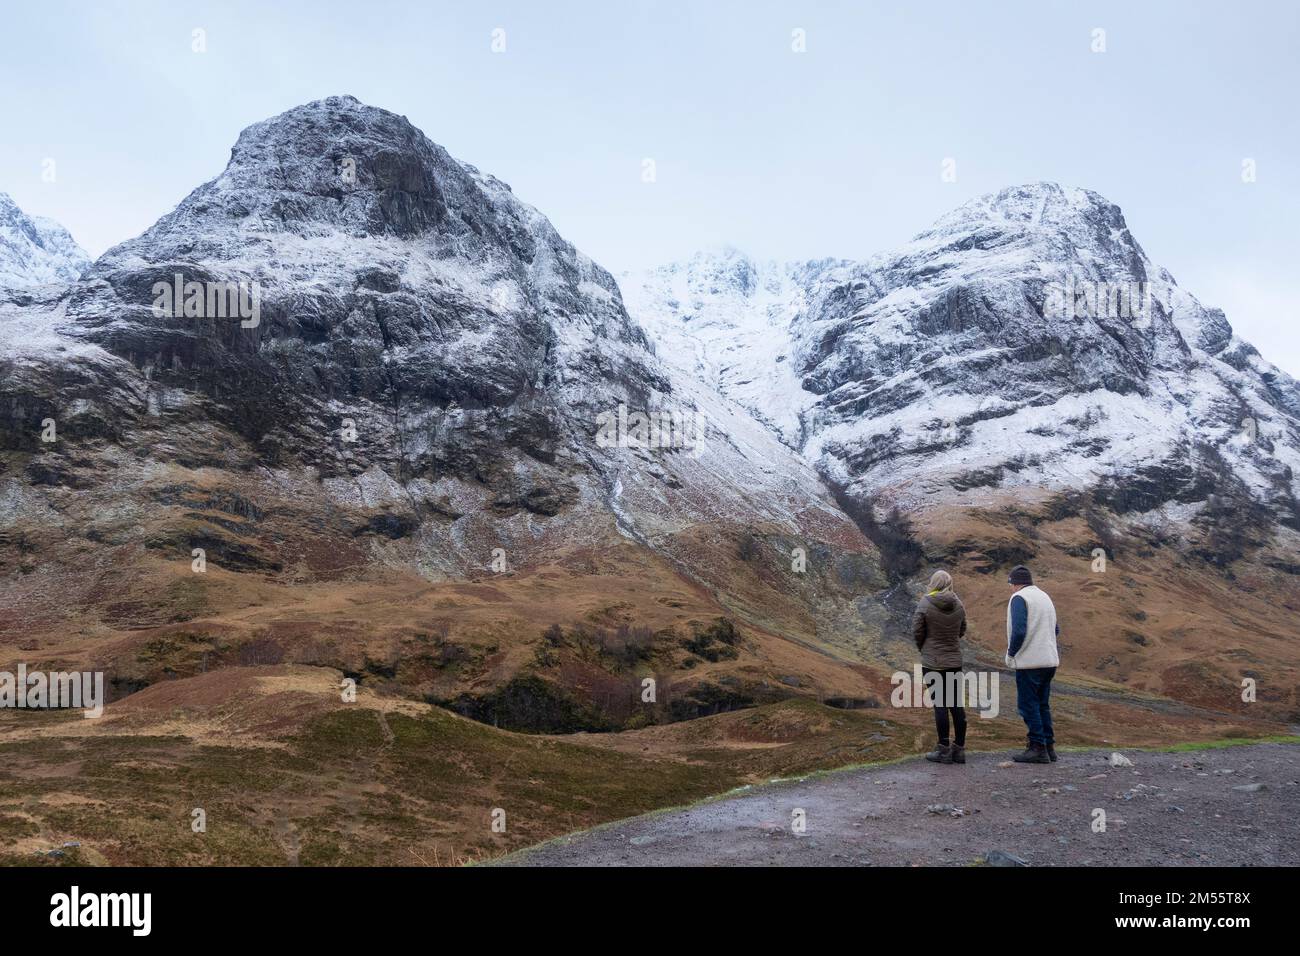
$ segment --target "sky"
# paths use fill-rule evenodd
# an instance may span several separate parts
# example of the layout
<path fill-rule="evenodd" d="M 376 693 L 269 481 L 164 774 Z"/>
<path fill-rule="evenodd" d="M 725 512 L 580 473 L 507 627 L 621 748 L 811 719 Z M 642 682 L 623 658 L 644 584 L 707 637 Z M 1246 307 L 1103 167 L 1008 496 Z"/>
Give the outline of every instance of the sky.
<path fill-rule="evenodd" d="M 0 33 L 0 185 L 25 211 L 60 220 L 93 256 L 141 232 L 223 168 L 241 128 L 305 102 L 341 93 L 402 114 L 455 156 L 505 180 L 577 246 L 616 274 L 686 257 L 701 248 L 732 245 L 762 259 L 860 258 L 896 246 L 968 198 L 1039 179 L 1093 189 L 1119 205 L 1145 252 L 1206 305 L 1222 307 L 1237 331 L 1279 365 L 1299 377 L 1300 135 L 1300 4 L 1271 0 L 1245 5 L 1191 2 L 793 2 L 678 0 L 475 2 L 78 2 L 6 3 Z"/>

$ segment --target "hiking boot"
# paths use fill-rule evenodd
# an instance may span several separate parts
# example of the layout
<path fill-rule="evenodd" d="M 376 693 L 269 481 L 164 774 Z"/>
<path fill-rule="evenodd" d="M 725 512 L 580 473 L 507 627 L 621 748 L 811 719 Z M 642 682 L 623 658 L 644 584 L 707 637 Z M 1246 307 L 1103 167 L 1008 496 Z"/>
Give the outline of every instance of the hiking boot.
<path fill-rule="evenodd" d="M 965 753 L 965 749 L 964 745 L 954 745 L 951 748 L 950 753 L 951 763 L 956 764 L 966 764 Z"/>
<path fill-rule="evenodd" d="M 1050 763 L 1050 758 L 1044 745 L 1035 743 L 1030 743 L 1026 750 L 1020 754 L 1013 756 L 1013 761 L 1020 763 L 1028 763 L 1045 764 Z"/>
<path fill-rule="evenodd" d="M 1058 757 L 1053 744 L 1046 745 L 1046 749 L 1050 762 L 1057 762 Z"/>
<path fill-rule="evenodd" d="M 947 744 L 940 743 L 935 751 L 929 752 L 924 756 L 927 761 L 943 764 L 950 764 L 953 762 L 952 755 L 952 748 Z"/>

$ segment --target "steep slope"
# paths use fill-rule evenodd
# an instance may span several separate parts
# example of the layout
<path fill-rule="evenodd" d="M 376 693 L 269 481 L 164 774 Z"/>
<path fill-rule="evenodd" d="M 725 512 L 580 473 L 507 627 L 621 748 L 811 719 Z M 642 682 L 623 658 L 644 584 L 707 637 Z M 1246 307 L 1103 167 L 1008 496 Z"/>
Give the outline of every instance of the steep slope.
<path fill-rule="evenodd" d="M 402 118 L 342 96 L 305 105 L 245 130 L 225 171 L 140 237 L 112 249 L 75 282 L 6 291 L 0 305 L 0 670 L 103 670 L 113 697 L 102 720 L 6 708 L 10 795 L 0 819 L 23 853 L 78 839 L 95 862 L 430 862 L 479 857 L 579 827 L 776 775 L 916 751 L 931 734 L 927 712 L 886 710 L 890 665 L 911 665 L 915 652 L 903 627 L 917 581 L 862 533 L 864 488 L 906 496 L 859 465 L 869 436 L 837 401 L 870 383 L 874 346 L 851 301 L 871 298 L 859 265 L 829 262 L 747 277 L 743 262 L 700 266 L 675 294 L 683 301 L 734 288 L 728 314 L 699 307 L 696 336 L 665 323 L 657 332 L 693 349 L 654 348 L 625 310 L 617 284 L 497 180 L 453 159 Z M 929 559 L 956 566 L 964 582 L 1029 552 L 1075 624 L 1059 694 L 1062 735 L 1089 740 L 1270 733 L 1295 707 L 1294 592 L 1261 601 L 1287 572 L 1251 561 L 1233 581 L 1203 568 L 1173 579 L 1164 548 L 1152 561 L 1099 583 L 1083 574 L 1093 514 L 1061 494 L 1029 508 L 1013 487 L 1010 501 L 952 516 L 940 506 L 915 512 Z M 996 665 L 1001 595 L 994 575 L 970 592 L 972 663 Z M 201 793 L 225 822 L 200 842 L 173 816 Z M 1261 709 L 1240 702 L 1235 678 L 1259 674 Z M 483 814 L 499 805 L 511 816 L 508 836 L 489 832 Z M 1019 727 L 1000 719 L 984 739 L 1008 743 Z M 357 681 L 357 702 L 338 693 L 341 677 Z M 761 324 L 739 328 L 759 300 Z M 831 491 L 820 474 L 858 486 Z"/>
<path fill-rule="evenodd" d="M 1235 478 L 1280 521 L 1296 526 L 1300 458 L 1300 386 L 1234 335 L 1222 311 L 1205 308 L 1145 256 L 1115 206 L 1093 192 L 1035 183 L 966 203 L 901 249 L 856 265 L 836 262 L 757 266 L 735 252 L 658 270 L 627 284 L 632 311 L 656 337 L 695 354 L 704 377 L 769 423 L 823 472 L 860 493 L 908 503 L 977 499 L 972 489 L 1019 487 L 1060 489 L 1108 486 L 1120 510 L 1146 510 L 1169 501 L 1203 501 L 1210 485 Z M 761 351 L 746 349 L 749 340 L 765 341 Z M 749 351 L 747 365 L 734 359 L 737 351 Z"/>
<path fill-rule="evenodd" d="M 90 259 L 61 225 L 49 218 L 28 216 L 4 193 L 0 191 L 0 290 L 22 288 L 51 283 L 65 283 L 75 281 L 90 264 Z"/>
<path fill-rule="evenodd" d="M 773 692 L 792 666 L 804 693 L 852 694 L 850 664 L 870 655 L 878 630 L 863 629 L 855 598 L 886 585 L 875 550 L 834 503 L 812 469 L 735 404 L 689 381 L 675 386 L 624 309 L 617 284 L 499 181 L 455 160 L 403 118 L 340 96 L 298 107 L 241 133 L 226 170 L 139 237 L 111 249 L 70 288 L 41 287 L 0 305 L 0 434 L 5 633 L 59 659 L 107 667 L 124 690 L 217 664 L 271 658 L 329 664 L 473 708 L 525 671 L 584 695 L 595 684 L 636 685 L 634 668 L 687 669 L 678 689 L 708 684 L 715 707 Z M 735 646 L 712 649 L 691 636 L 723 616 L 739 622 Z M 449 641 L 460 649 L 419 667 L 430 651 L 422 642 Z M 428 587 L 470 579 L 494 582 L 478 593 Z M 384 593 L 378 620 L 345 613 Z M 552 648 L 536 648 L 550 624 L 570 629 Z M 795 547 L 811 556 L 808 573 L 789 571 Z M 632 653 L 619 632 L 653 635 Z M 497 613 L 477 613 L 468 594 L 485 595 Z"/>
<path fill-rule="evenodd" d="M 745 407 L 794 449 L 803 446 L 803 414 L 813 406 L 817 395 L 805 389 L 796 358 L 797 319 L 829 284 L 847 280 L 853 263 L 835 260 L 785 264 L 753 261 L 737 249 L 729 247 L 716 251 L 699 253 L 686 262 L 666 265 L 641 275 L 625 273 L 620 277 L 625 303 L 656 343 L 656 353 L 681 376 L 701 382 Z"/>
<path fill-rule="evenodd" d="M 1235 335 L 1222 312 L 1204 307 L 1147 258 L 1115 205 L 1089 191 L 1033 183 L 969 202 L 902 247 L 859 264 L 827 259 L 793 264 L 755 263 L 732 249 L 622 279 L 630 309 L 664 355 L 678 355 L 673 375 L 699 381 L 742 404 L 815 467 L 917 591 L 932 566 L 958 570 L 972 618 L 975 657 L 993 667 L 1001 659 L 1004 569 L 1020 561 L 1032 562 L 1067 615 L 1071 678 L 1155 693 L 1217 709 L 1243 713 L 1242 681 L 1259 682 L 1262 708 L 1293 720 L 1299 715 L 1300 652 L 1293 641 L 1300 607 L 1300 386 Z M 884 632 L 904 663 L 908 599 L 903 596 Z"/>

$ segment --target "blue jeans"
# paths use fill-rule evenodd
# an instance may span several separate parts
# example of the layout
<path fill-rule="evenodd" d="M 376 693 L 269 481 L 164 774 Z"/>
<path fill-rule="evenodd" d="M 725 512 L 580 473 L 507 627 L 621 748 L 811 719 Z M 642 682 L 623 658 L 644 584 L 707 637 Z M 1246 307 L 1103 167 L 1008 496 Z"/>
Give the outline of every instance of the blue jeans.
<path fill-rule="evenodd" d="M 1056 667 L 1015 670 L 1019 713 L 1026 725 L 1030 742 L 1046 746 L 1054 745 L 1053 729 L 1049 701 L 1051 682 L 1056 672 Z"/>

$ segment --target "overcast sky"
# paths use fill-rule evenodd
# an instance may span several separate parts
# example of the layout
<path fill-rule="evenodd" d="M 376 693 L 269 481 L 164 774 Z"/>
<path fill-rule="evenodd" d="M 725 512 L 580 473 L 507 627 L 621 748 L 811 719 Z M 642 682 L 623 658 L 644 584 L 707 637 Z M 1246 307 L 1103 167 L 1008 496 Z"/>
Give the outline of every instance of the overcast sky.
<path fill-rule="evenodd" d="M 1145 251 L 1206 304 L 1223 307 L 1237 330 L 1290 373 L 1300 375 L 1297 317 L 1300 202 L 1296 96 L 1300 88 L 1300 4 L 965 2 L 615 2 L 311 3 L 66 2 L 7 4 L 0 40 L 0 186 L 25 210 L 60 220 L 93 256 L 148 227 L 198 185 L 219 173 L 241 128 L 309 100 L 345 93 L 405 115 L 452 154 L 500 177 L 550 218 L 564 236 L 614 272 L 645 267 L 726 242 L 762 258 L 864 257 L 903 241 L 968 198 L 1014 184 L 1045 179 L 1094 189 L 1120 205 Z M 955 160 L 956 182 L 942 181 L 942 163 Z M 645 159 L 655 161 L 655 183 L 642 181 Z M 193 52 L 195 29 L 204 30 L 206 52 Z M 1255 182 L 1242 182 L 1244 160 L 1254 161 Z M 504 52 L 492 52 L 495 30 L 504 31 Z M 795 52 L 795 30 L 802 30 L 806 52 Z"/>

